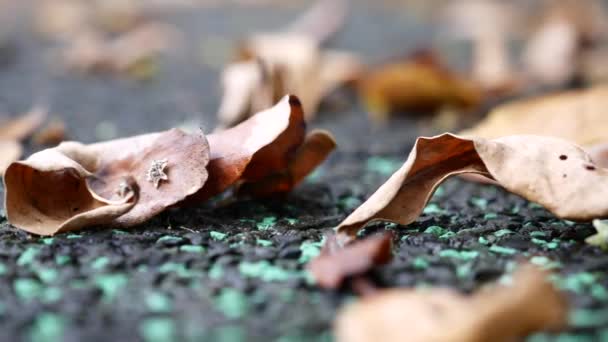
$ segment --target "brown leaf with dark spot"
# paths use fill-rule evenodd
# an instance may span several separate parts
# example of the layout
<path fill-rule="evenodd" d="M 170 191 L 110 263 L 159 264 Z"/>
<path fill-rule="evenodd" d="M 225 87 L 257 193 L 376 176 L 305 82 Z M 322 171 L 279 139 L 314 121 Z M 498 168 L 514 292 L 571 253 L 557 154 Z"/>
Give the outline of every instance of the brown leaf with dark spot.
<path fill-rule="evenodd" d="M 503 342 L 518 341 L 535 332 L 542 331 L 559 331 L 567 326 L 568 307 L 565 297 L 549 281 L 548 274 L 532 266 L 525 265 L 513 274 L 512 285 L 498 285 L 480 290 L 469 296 L 447 289 L 395 289 L 377 292 L 343 308 L 338 314 L 334 329 L 337 342 L 373 342 L 377 341 L 396 342 L 406 341 L 417 342 L 483 342 L 490 341 Z"/>
<path fill-rule="evenodd" d="M 49 235 L 99 224 L 128 227 L 142 223 L 200 190 L 207 179 L 206 166 L 209 160 L 209 148 L 206 138 L 201 134 L 187 134 L 177 129 L 89 145 L 85 145 L 75 142 L 65 142 L 56 147 L 33 154 L 27 160 L 12 163 L 6 171 L 4 179 L 6 213 L 11 224 L 34 234 Z M 161 181 L 158 187 L 149 178 L 150 168 L 160 160 L 167 160 L 166 168 L 162 170 L 168 178 Z"/>
<path fill-rule="evenodd" d="M 372 221 L 386 220 L 406 225 L 414 221 L 421 213 L 437 186 L 451 176 L 464 173 L 477 173 L 494 180 L 507 190 L 539 204 L 560 218 L 577 221 L 587 221 L 596 218 L 608 217 L 608 203 L 604 200 L 608 195 L 608 170 L 595 165 L 588 154 L 579 147 L 567 141 L 556 138 L 529 135 L 511 136 L 490 140 L 479 138 L 463 138 L 449 133 L 429 138 L 423 137 L 418 139 L 406 162 L 365 202 L 345 219 L 337 228 L 341 238 L 352 239 L 363 226 Z"/>
<path fill-rule="evenodd" d="M 312 274 L 317 284 L 322 287 L 328 289 L 336 289 L 342 286 L 345 280 L 357 276 L 363 275 L 370 271 L 376 266 L 388 263 L 392 258 L 392 234 L 388 233 L 384 233 L 354 242 L 346 246 L 341 246 L 335 235 L 332 235 L 327 238 L 320 255 L 311 261 L 307 267 Z"/>
<path fill-rule="evenodd" d="M 360 96 L 366 105 L 372 120 L 378 122 L 383 122 L 387 120 L 390 114 L 398 112 L 435 112 L 446 107 L 452 107 L 460 109 L 470 109 L 475 107 L 480 103 L 482 95 L 480 89 L 471 82 L 455 74 L 442 65 L 432 53 L 420 52 L 403 61 L 399 61 L 377 67 L 361 77 L 358 83 L 358 89 Z"/>

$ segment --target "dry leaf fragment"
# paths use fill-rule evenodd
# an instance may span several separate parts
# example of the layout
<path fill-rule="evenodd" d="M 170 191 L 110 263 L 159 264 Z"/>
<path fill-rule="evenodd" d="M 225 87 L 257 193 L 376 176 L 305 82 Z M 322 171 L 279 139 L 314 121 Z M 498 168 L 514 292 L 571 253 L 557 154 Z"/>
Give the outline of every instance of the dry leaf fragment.
<path fill-rule="evenodd" d="M 481 99 L 480 90 L 471 82 L 460 77 L 448 70 L 431 54 L 425 52 L 416 54 L 404 61 L 383 65 L 361 77 L 358 86 L 358 90 L 369 111 L 372 120 L 379 122 L 385 121 L 391 113 L 400 112 L 435 112 L 444 107 L 453 107 L 461 109 L 469 109 L 478 105 Z"/>
<path fill-rule="evenodd" d="M 126 73 L 155 57 L 160 53 L 166 51 L 176 39 L 177 33 L 173 27 L 158 23 L 150 23 L 140 26 L 113 39 L 109 39 L 99 32 L 93 31 L 81 32 L 67 48 L 62 57 L 65 64 L 72 69 L 82 72 L 105 72 Z"/>
<path fill-rule="evenodd" d="M 344 238 L 353 237 L 366 223 L 377 220 L 386 220 L 405 225 L 414 221 L 420 214 L 437 186 L 450 176 L 465 173 L 477 173 L 494 180 L 507 190 L 543 206 L 558 217 L 576 221 L 584 221 L 608 216 L 608 205 L 605 200 L 608 193 L 607 177 L 608 171 L 595 165 L 588 154 L 579 147 L 567 141 L 555 138 L 529 135 L 511 136 L 490 140 L 479 138 L 463 138 L 449 133 L 429 138 L 419 137 L 405 164 L 397 171 L 365 202 L 345 219 L 337 228 Z"/>
<path fill-rule="evenodd" d="M 4 177 L 5 189 L 5 203 L 8 220 L 11 224 L 34 234 L 48 235 L 98 224 L 104 224 L 129 227 L 143 222 L 200 190 L 207 179 L 206 165 L 209 159 L 209 149 L 206 138 L 201 134 L 187 134 L 177 129 L 89 145 L 72 142 L 65 142 L 56 147 L 33 154 L 26 160 L 13 163 L 7 169 Z M 170 179 L 157 188 L 146 180 L 151 161 L 171 158 L 166 172 Z"/>
<path fill-rule="evenodd" d="M 498 94 L 503 94 L 511 92 L 518 88 L 520 83 L 509 55 L 509 43 L 521 22 L 521 14 L 517 7 L 510 3 L 492 0 L 467 0 L 463 1 L 453 1 L 448 4 L 443 12 L 441 25 L 445 26 L 445 33 L 458 39 L 472 40 L 473 44 L 472 78 L 487 92 Z"/>
<path fill-rule="evenodd" d="M 586 147 L 608 141 L 608 116 L 605 112 L 605 108 L 608 104 L 608 86 L 596 86 L 588 89 L 563 92 L 551 95 L 507 103 L 496 108 L 483 120 L 471 129 L 463 131 L 461 135 L 487 138 L 491 139 L 509 135 L 528 134 L 553 136 L 565 139 Z"/>
<path fill-rule="evenodd" d="M 586 238 L 585 241 L 588 244 L 592 245 L 597 246 L 605 250 L 608 250 L 608 221 L 604 220 L 595 219 L 592 223 L 597 232 L 597 233 Z"/>
<path fill-rule="evenodd" d="M 558 331 L 566 327 L 568 310 L 565 298 L 547 279 L 547 274 L 530 266 L 525 266 L 514 274 L 512 285 L 496 285 L 492 288 L 481 289 L 469 297 L 448 289 L 425 289 L 421 290 L 401 289 L 387 290 L 364 298 L 359 301 L 344 308 L 339 312 L 335 325 L 336 340 L 340 342 L 370 342 L 375 341 L 398 342 L 404 341 L 419 342 L 478 342 L 493 341 L 502 342 L 517 341 L 536 331 Z"/>
<path fill-rule="evenodd" d="M 355 242 L 344 247 L 341 246 L 335 235 L 330 236 L 327 238 L 320 255 L 311 261 L 307 267 L 312 274 L 316 282 L 320 287 L 328 289 L 336 289 L 340 287 L 346 279 L 361 275 L 371 271 L 373 267 L 388 263 L 392 258 L 392 234 L 384 233 Z"/>
<path fill-rule="evenodd" d="M 65 124 L 61 121 L 57 120 L 53 120 L 37 132 L 32 136 L 32 140 L 35 144 L 42 145 L 57 145 L 66 139 L 66 129 Z"/>
<path fill-rule="evenodd" d="M 26 113 L 13 119 L 2 122 L 0 122 L 0 140 L 11 140 L 20 141 L 25 139 L 32 135 L 43 123 L 47 116 L 47 110 L 42 107 L 36 106 Z"/>
<path fill-rule="evenodd" d="M 343 26 L 348 10 L 349 0 L 318 0 L 312 7 L 295 21 L 288 26 L 284 31 L 294 34 L 310 37 L 321 44 L 333 36 Z"/>

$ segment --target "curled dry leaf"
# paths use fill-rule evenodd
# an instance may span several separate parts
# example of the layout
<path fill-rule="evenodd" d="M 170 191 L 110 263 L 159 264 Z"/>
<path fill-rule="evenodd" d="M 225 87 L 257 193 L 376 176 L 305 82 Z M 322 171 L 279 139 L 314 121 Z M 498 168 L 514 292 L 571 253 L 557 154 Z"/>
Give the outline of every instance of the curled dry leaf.
<path fill-rule="evenodd" d="M 418 53 L 404 61 L 383 65 L 369 72 L 358 81 L 358 90 L 367 107 L 372 119 L 377 122 L 384 122 L 392 112 L 434 112 L 446 107 L 453 107 L 461 109 L 469 109 L 478 105 L 481 99 L 481 92 L 473 83 L 453 73 L 443 66 L 434 55 L 426 52 Z"/>
<path fill-rule="evenodd" d="M 336 289 L 342 286 L 346 279 L 362 275 L 370 271 L 376 266 L 388 263 L 392 258 L 392 234 L 384 233 L 355 242 L 344 247 L 341 246 L 335 235 L 329 236 L 326 240 L 320 255 L 311 261 L 307 267 L 318 285 L 327 289 Z"/>
<path fill-rule="evenodd" d="M 304 178 L 318 167 L 336 147 L 335 141 L 329 132 L 321 130 L 312 130 L 306 137 L 301 146 L 298 147 L 295 154 L 289 163 L 286 169 L 274 173 L 261 180 L 242 184 L 239 188 L 239 193 L 251 195 L 258 197 L 281 193 L 285 193 L 290 191 L 301 182 Z"/>
<path fill-rule="evenodd" d="M 289 192 L 296 186 L 311 172 L 326 159 L 335 147 L 335 142 L 328 132 L 321 130 L 314 130 L 307 134 L 302 105 L 297 96 L 287 95 L 274 107 L 253 116 L 235 127 L 209 135 L 209 141 L 211 148 L 211 160 L 209 164 L 210 179 L 202 190 L 194 198 L 198 200 L 206 199 L 223 191 L 236 184 L 239 194 L 262 196 Z"/>
<path fill-rule="evenodd" d="M 59 232 L 78 229 L 91 225 L 104 224 L 128 227 L 141 223 L 200 190 L 207 179 L 206 165 L 209 159 L 209 149 L 206 138 L 201 134 L 187 134 L 177 129 L 89 145 L 72 142 L 65 142 L 56 147 L 33 154 L 27 160 L 12 163 L 6 171 L 4 179 L 5 189 L 5 204 L 8 219 L 14 226 L 39 235 L 52 235 Z M 158 188 L 147 178 L 150 167 L 156 160 L 168 159 L 165 171 L 168 177 Z"/>
<path fill-rule="evenodd" d="M 473 128 L 460 133 L 461 135 L 487 138 L 491 139 L 509 135 L 528 134 L 553 136 L 565 139 L 585 147 L 608 142 L 608 116 L 605 112 L 605 108 L 608 103 L 608 86 L 597 86 L 585 90 L 569 91 L 552 95 L 518 101 L 499 106 L 495 109 L 483 120 Z"/>
<path fill-rule="evenodd" d="M 566 327 L 568 310 L 565 298 L 547 279 L 547 274 L 530 266 L 525 266 L 514 274 L 512 285 L 496 285 L 492 288 L 481 289 L 469 297 L 448 289 L 426 289 L 420 290 L 402 289 L 386 290 L 365 298 L 342 309 L 339 313 L 335 323 L 335 330 L 337 341 L 342 342 L 402 341 L 421 342 L 441 341 L 446 342 L 482 342 L 489 341 L 506 342 L 519 340 L 536 331 L 558 331 Z"/>
<path fill-rule="evenodd" d="M 222 74 L 221 79 L 223 95 L 218 114 L 221 128 L 233 126 L 255 113 L 266 108 L 286 94 L 297 94 L 301 100 L 307 120 L 313 119 L 319 105 L 324 97 L 341 85 L 357 78 L 362 69 L 362 64 L 354 54 L 339 51 L 323 50 L 320 44 L 332 35 L 342 25 L 346 0 L 319 0 L 312 10 L 298 20 L 286 30 L 274 33 L 255 34 L 247 38 L 238 49 L 237 61 L 227 66 Z"/>
<path fill-rule="evenodd" d="M 368 221 L 387 220 L 405 225 L 414 221 L 420 214 L 438 185 L 450 176 L 465 173 L 477 173 L 494 180 L 507 190 L 543 206 L 558 217 L 576 221 L 584 221 L 608 216 L 608 203 L 604 200 L 608 194 L 607 178 L 608 171 L 595 165 L 588 154 L 579 147 L 567 141 L 555 138 L 529 135 L 511 136 L 490 140 L 479 138 L 464 138 L 449 133 L 429 138 L 422 137 L 418 139 L 406 162 L 365 202 L 344 220 L 337 228 L 345 239 L 352 238 Z"/>

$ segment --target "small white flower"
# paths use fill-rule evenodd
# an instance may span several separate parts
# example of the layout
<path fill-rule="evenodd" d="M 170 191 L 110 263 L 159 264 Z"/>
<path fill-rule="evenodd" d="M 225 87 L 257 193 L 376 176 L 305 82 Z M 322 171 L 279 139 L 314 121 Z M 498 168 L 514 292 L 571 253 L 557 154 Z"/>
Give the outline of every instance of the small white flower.
<path fill-rule="evenodd" d="M 168 162 L 168 159 L 163 159 L 159 160 L 153 160 L 149 169 L 146 175 L 148 181 L 153 183 L 157 189 L 161 180 L 168 180 L 167 174 L 165 174 L 164 170 L 167 166 Z"/>

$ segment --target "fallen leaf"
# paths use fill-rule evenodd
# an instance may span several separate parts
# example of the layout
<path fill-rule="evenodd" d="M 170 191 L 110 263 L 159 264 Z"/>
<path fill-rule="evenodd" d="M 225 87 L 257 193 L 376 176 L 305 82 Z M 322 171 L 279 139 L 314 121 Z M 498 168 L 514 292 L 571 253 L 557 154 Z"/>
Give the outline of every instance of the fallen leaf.
<path fill-rule="evenodd" d="M 4 172 L 9 165 L 20 158 L 23 152 L 23 148 L 18 142 L 9 140 L 7 141 L 0 141 L 0 176 L 3 176 Z"/>
<path fill-rule="evenodd" d="M 340 245 L 335 235 L 330 236 L 327 238 L 320 255 L 311 261 L 307 267 L 318 285 L 323 288 L 330 289 L 336 289 L 342 286 L 345 280 L 356 276 L 363 275 L 372 270 L 372 267 L 388 263 L 392 258 L 392 234 L 385 233 L 354 242 L 344 247 Z"/>
<path fill-rule="evenodd" d="M 115 38 L 110 39 L 98 31 L 88 31 L 82 32 L 75 38 L 71 42 L 62 55 L 63 62 L 70 68 L 80 72 L 98 72 L 131 73 L 137 76 L 137 68 L 146 63 L 150 63 L 152 59 L 162 52 L 167 51 L 177 39 L 177 33 L 175 29 L 168 25 L 157 23 L 149 23 L 137 27 Z"/>
<path fill-rule="evenodd" d="M 343 25 L 347 15 L 348 10 L 349 0 L 318 0 L 308 11 L 303 14 L 292 23 L 289 24 L 283 31 L 292 34 L 307 36 L 320 43 L 325 42 L 338 32 Z"/>
<path fill-rule="evenodd" d="M 568 140 L 585 147 L 590 146 L 608 141 L 608 115 L 605 115 L 605 107 L 608 103 L 608 86 L 596 86 L 585 90 L 577 90 L 513 102 L 502 105 L 491 111 L 487 117 L 471 129 L 460 132 L 460 135 L 488 138 L 489 139 L 511 135 L 527 134 L 553 136 Z"/>
<path fill-rule="evenodd" d="M 32 140 L 35 144 L 42 145 L 57 145 L 66 139 L 66 128 L 64 122 L 57 120 L 52 121 L 42 128 L 32 136 Z"/>
<path fill-rule="evenodd" d="M 566 327 L 567 322 L 568 306 L 564 296 L 547 279 L 548 274 L 530 266 L 525 266 L 514 273 L 511 285 L 498 285 L 480 290 L 469 296 L 447 289 L 396 289 L 377 292 L 343 308 L 338 314 L 334 327 L 337 342 L 365 342 L 378 341 L 395 342 L 399 341 L 426 342 L 436 341 L 451 342 L 517 341 L 537 331 L 558 331 Z"/>
<path fill-rule="evenodd" d="M 608 221 L 604 220 L 594 219 L 592 223 L 597 232 L 597 233 L 586 238 L 585 242 L 590 245 L 597 246 L 605 250 L 608 250 Z"/>
<path fill-rule="evenodd" d="M 345 0 L 319 0 L 312 10 L 285 30 L 272 33 L 261 33 L 250 35 L 238 48 L 236 61 L 225 68 L 221 76 L 222 90 L 223 94 L 218 114 L 220 128 L 226 128 L 237 124 L 253 114 L 266 108 L 286 94 L 297 94 L 302 103 L 306 119 L 310 120 L 316 115 L 317 109 L 323 98 L 339 86 L 357 78 L 362 70 L 362 64 L 354 54 L 339 51 L 323 50 L 321 44 L 341 26 L 344 14 L 341 8 L 345 6 Z"/>
<path fill-rule="evenodd" d="M 481 101 L 481 92 L 473 83 L 453 73 L 443 66 L 432 53 L 423 52 L 415 54 L 404 61 L 391 63 L 377 67 L 361 77 L 358 83 L 358 91 L 366 106 L 373 121 L 380 122 L 386 121 L 390 114 L 398 112 L 435 112 L 446 107 L 453 107 L 461 109 L 470 109 L 476 107 Z"/>
<path fill-rule="evenodd" d="M 273 107 L 257 114 L 233 128 L 211 134 L 208 138 L 210 149 L 209 180 L 202 189 L 191 200 L 200 201 L 216 195 L 235 185 L 239 182 L 254 182 L 261 181 L 273 174 L 288 169 L 290 164 L 298 149 L 304 141 L 306 128 L 303 116 L 302 106 L 297 97 L 288 95 Z"/>
<path fill-rule="evenodd" d="M 386 220 L 405 225 L 414 221 L 421 213 L 437 186 L 450 176 L 465 173 L 477 173 L 493 180 L 509 191 L 541 205 L 558 217 L 576 221 L 585 221 L 597 218 L 608 217 L 608 205 L 604 199 L 608 194 L 605 179 L 608 175 L 608 170 L 597 167 L 586 152 L 569 142 L 558 138 L 526 135 L 509 136 L 491 140 L 480 138 L 465 138 L 449 134 L 443 134 L 430 138 L 422 137 L 418 139 L 406 162 L 365 202 L 346 218 L 336 229 L 344 240 L 352 239 L 366 223 L 378 220 Z"/>
<path fill-rule="evenodd" d="M 446 28 L 443 33 L 459 40 L 472 41 L 473 57 L 471 68 L 472 77 L 486 92 L 503 95 L 513 92 L 521 86 L 521 81 L 509 54 L 509 45 L 515 36 L 522 21 L 522 14 L 518 7 L 506 2 L 490 0 L 465 0 L 449 2 L 442 12 L 440 25 Z"/>
<path fill-rule="evenodd" d="M 41 107 L 34 107 L 28 112 L 13 119 L 0 122 L 0 140 L 8 140 L 21 141 L 32 135 L 44 122 L 47 116 L 47 110 Z"/>
<path fill-rule="evenodd" d="M 209 149 L 206 138 L 201 134 L 187 134 L 177 129 L 89 145 L 85 145 L 75 142 L 65 142 L 56 147 L 33 154 L 27 160 L 12 163 L 5 172 L 5 203 L 8 220 L 12 225 L 35 234 L 48 235 L 100 224 L 129 227 L 143 222 L 200 190 L 207 179 L 206 166 L 209 160 Z M 166 177 L 157 188 L 149 178 L 150 168 L 159 160 L 167 159 Z"/>
<path fill-rule="evenodd" d="M 581 53 L 595 44 L 606 31 L 606 16 L 602 4 L 598 1 L 588 1 L 584 2 L 568 0 L 548 2 L 548 7 L 539 25 L 526 44 L 523 54 L 523 63 L 527 73 L 533 81 L 542 84 L 558 86 L 565 84 L 573 79 L 577 71 L 577 61 Z"/>
<path fill-rule="evenodd" d="M 240 194 L 246 194 L 258 197 L 271 195 L 289 192 L 301 182 L 305 179 L 304 178 L 318 167 L 336 147 L 335 141 L 329 132 L 321 130 L 312 130 L 306 137 L 303 143 L 297 150 L 286 169 L 274 173 L 261 180 L 253 182 L 245 183 L 239 186 L 238 190 Z"/>

